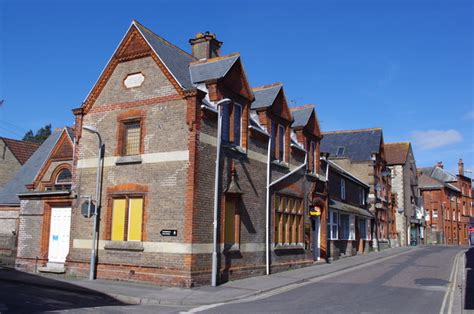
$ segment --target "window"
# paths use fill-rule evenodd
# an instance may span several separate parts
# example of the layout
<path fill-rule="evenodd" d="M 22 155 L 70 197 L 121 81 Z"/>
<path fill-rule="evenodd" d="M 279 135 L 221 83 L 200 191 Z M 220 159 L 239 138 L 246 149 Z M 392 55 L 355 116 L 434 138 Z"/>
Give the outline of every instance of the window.
<path fill-rule="evenodd" d="M 72 175 L 70 170 L 68 169 L 62 169 L 58 174 L 55 181 L 54 190 L 70 190 L 71 188 Z"/>
<path fill-rule="evenodd" d="M 317 172 L 317 161 L 316 150 L 316 146 L 315 142 L 311 141 L 310 144 L 310 155 L 312 159 L 312 172 L 315 173 Z"/>
<path fill-rule="evenodd" d="M 233 246 L 240 243 L 240 216 L 238 206 L 239 206 L 239 202 L 237 198 L 229 196 L 226 196 L 225 204 L 224 223 L 224 244 L 232 247 Z"/>
<path fill-rule="evenodd" d="M 346 199 L 346 193 L 345 184 L 345 180 L 343 179 L 341 179 L 341 199 L 344 200 Z"/>
<path fill-rule="evenodd" d="M 230 105 L 228 104 L 222 106 L 222 121 L 221 119 L 222 127 L 222 140 L 228 142 L 230 138 L 229 136 L 230 120 Z"/>
<path fill-rule="evenodd" d="M 124 197 L 122 198 L 114 198 L 112 201 L 111 241 L 141 241 L 142 239 L 143 206 L 143 197 Z"/>
<path fill-rule="evenodd" d="M 332 210 L 331 209 L 329 213 L 328 226 L 328 238 L 331 240 L 337 240 L 338 238 L 338 215 L 337 211 Z"/>
<path fill-rule="evenodd" d="M 365 192 L 363 188 L 360 188 L 359 193 L 359 204 L 364 205 L 366 205 Z"/>
<path fill-rule="evenodd" d="M 340 214 L 340 239 L 345 240 L 349 240 L 350 236 L 350 222 L 349 215 L 345 214 Z"/>
<path fill-rule="evenodd" d="M 277 159 L 281 161 L 284 161 L 285 147 L 285 128 L 283 125 L 279 125 L 278 128 L 278 155 Z"/>
<path fill-rule="evenodd" d="M 365 240 L 369 240 L 369 237 L 368 226 L 370 223 L 369 219 L 359 218 L 358 223 L 359 221 L 359 234 L 361 239 Z"/>
<path fill-rule="evenodd" d="M 129 155 L 136 155 L 140 154 L 141 148 L 141 120 L 134 120 L 132 121 L 127 121 L 123 122 L 123 148 L 122 155 L 128 156 Z"/>
<path fill-rule="evenodd" d="M 290 196 L 280 195 L 275 195 L 274 201 L 275 221 L 275 235 L 274 239 L 275 245 L 297 245 L 303 243 L 303 202 L 301 199 Z"/>
<path fill-rule="evenodd" d="M 437 209 L 433 209 L 432 216 L 434 218 L 438 218 L 438 213 Z"/>
<path fill-rule="evenodd" d="M 222 127 L 222 132 L 221 137 L 224 142 L 233 142 L 231 143 L 238 146 L 242 146 L 242 138 L 243 134 L 242 121 L 242 116 L 243 110 L 241 105 L 237 103 L 222 105 L 222 121 L 221 119 Z"/>
<path fill-rule="evenodd" d="M 242 108 L 239 104 L 235 104 L 234 107 L 234 138 L 233 143 L 236 145 L 241 146 L 241 128 L 242 120 L 241 122 L 242 114 Z"/>
<path fill-rule="evenodd" d="M 343 156 L 345 151 L 345 147 L 339 147 L 337 148 L 336 157 L 338 157 Z"/>

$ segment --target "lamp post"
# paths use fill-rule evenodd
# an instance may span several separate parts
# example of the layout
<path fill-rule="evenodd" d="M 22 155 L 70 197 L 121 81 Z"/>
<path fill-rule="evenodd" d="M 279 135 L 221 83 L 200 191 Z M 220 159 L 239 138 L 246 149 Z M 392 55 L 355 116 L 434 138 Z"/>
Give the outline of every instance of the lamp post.
<path fill-rule="evenodd" d="M 103 159 L 104 161 L 105 144 L 103 144 L 100 133 L 98 132 L 97 128 L 90 126 L 83 126 L 83 129 L 98 136 L 99 142 L 98 159 L 96 179 L 96 204 L 94 213 L 93 228 L 93 236 L 91 256 L 90 263 L 90 267 L 89 280 L 94 280 L 96 277 L 96 266 L 98 245 L 98 238 L 100 217 L 101 203 L 102 179 Z"/>
<path fill-rule="evenodd" d="M 217 138 L 217 146 L 215 168 L 214 204 L 213 221 L 213 241 L 212 264 L 212 273 L 211 284 L 214 288 L 217 284 L 217 238 L 218 206 L 219 195 L 220 163 L 221 140 L 222 128 L 222 114 L 221 107 L 230 103 L 231 103 L 231 99 L 225 98 L 216 103 L 218 115 Z"/>

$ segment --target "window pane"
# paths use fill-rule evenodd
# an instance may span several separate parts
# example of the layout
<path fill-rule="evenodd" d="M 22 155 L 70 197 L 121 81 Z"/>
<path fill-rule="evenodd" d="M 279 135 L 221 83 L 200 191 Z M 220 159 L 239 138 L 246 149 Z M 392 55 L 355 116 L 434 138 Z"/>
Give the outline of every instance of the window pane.
<path fill-rule="evenodd" d="M 278 134 L 279 140 L 279 155 L 278 159 L 283 161 L 284 160 L 284 156 L 285 136 L 285 129 L 283 126 L 279 126 Z"/>
<path fill-rule="evenodd" d="M 143 198 L 131 198 L 129 201 L 129 220 L 128 241 L 142 241 L 142 228 L 143 206 Z"/>
<path fill-rule="evenodd" d="M 241 146 L 241 113 L 242 109 L 239 105 L 235 105 L 234 108 L 234 144 L 237 145 Z"/>
<path fill-rule="evenodd" d="M 234 236 L 235 234 L 234 229 L 235 221 L 234 223 L 235 215 L 235 209 L 234 202 L 230 201 L 231 200 L 226 200 L 225 207 L 225 225 L 224 242 L 227 244 L 234 244 L 235 242 Z"/>
<path fill-rule="evenodd" d="M 111 241 L 123 241 L 124 239 L 125 222 L 126 200 L 124 199 L 113 199 L 112 220 L 112 228 Z"/>
<path fill-rule="evenodd" d="M 275 202 L 274 207 L 276 210 L 280 210 L 280 197 L 279 195 L 275 195 Z"/>
<path fill-rule="evenodd" d="M 277 213 L 276 212 L 275 219 L 275 243 L 280 243 L 280 235 L 279 231 L 280 227 L 280 218 L 281 214 Z"/>
<path fill-rule="evenodd" d="M 230 113 L 230 109 L 229 105 L 224 105 L 222 109 L 222 140 L 227 141 L 229 141 L 229 127 Z"/>
<path fill-rule="evenodd" d="M 70 171 L 67 169 L 61 170 L 57 177 L 56 182 L 57 183 L 70 183 L 72 179 L 72 175 Z"/>
<path fill-rule="evenodd" d="M 282 197 L 281 200 L 281 211 L 285 211 L 286 212 L 288 208 L 287 207 L 287 199 L 286 197 Z"/>
<path fill-rule="evenodd" d="M 124 124 L 125 130 L 125 137 L 124 135 L 125 141 L 125 155 L 136 155 L 140 153 L 140 124 L 139 120 L 134 122 L 129 122 Z"/>
<path fill-rule="evenodd" d="M 290 212 L 293 213 L 295 212 L 294 204 L 294 200 L 295 199 L 289 198 L 288 203 L 288 207 Z"/>
<path fill-rule="evenodd" d="M 277 125 L 273 120 L 271 123 L 271 151 L 274 155 L 272 156 L 275 157 L 276 139 L 277 129 Z"/>

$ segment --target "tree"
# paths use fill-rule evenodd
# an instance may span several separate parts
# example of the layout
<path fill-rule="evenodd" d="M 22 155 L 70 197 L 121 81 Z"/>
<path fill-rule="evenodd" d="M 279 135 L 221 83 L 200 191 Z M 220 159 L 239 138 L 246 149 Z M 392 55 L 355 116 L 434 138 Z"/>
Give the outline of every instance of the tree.
<path fill-rule="evenodd" d="M 31 129 L 27 132 L 25 134 L 22 140 L 25 141 L 34 142 L 32 143 L 42 144 L 51 134 L 51 124 L 49 124 L 37 130 L 35 135 Z"/>

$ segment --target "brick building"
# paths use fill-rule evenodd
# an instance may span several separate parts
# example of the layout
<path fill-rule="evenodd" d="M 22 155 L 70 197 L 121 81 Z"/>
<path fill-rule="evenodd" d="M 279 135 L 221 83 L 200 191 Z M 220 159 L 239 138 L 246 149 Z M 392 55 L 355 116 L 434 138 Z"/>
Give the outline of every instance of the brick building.
<path fill-rule="evenodd" d="M 70 245 L 65 271 L 83 277 L 89 272 L 92 226 L 91 220 L 82 216 L 80 210 L 85 196 L 94 195 L 97 158 L 97 137 L 82 130 L 85 125 L 98 129 L 105 144 L 105 150 L 97 277 L 186 286 L 209 283 L 211 276 L 214 231 L 213 222 L 214 201 L 217 195 L 217 265 L 219 281 L 311 264 L 326 254 L 325 220 L 327 213 L 326 181 L 320 169 L 319 146 L 321 135 L 314 107 L 306 106 L 289 110 L 282 84 L 273 84 L 251 89 L 239 54 L 220 55 L 221 42 L 211 33 L 198 34 L 190 42 L 193 54 L 186 53 L 134 21 L 81 107 L 73 111 L 76 117 L 72 188 L 77 197 L 72 203 Z M 219 110 L 222 116 L 221 150 L 217 171 L 217 191 L 215 187 Z"/>
<path fill-rule="evenodd" d="M 396 208 L 395 215 L 397 238 L 397 245 L 404 246 L 417 244 L 421 243 L 423 237 L 424 219 L 424 211 L 422 206 L 418 184 L 416 163 L 410 142 L 402 142 L 400 143 L 385 143 L 385 154 L 388 166 L 391 171 L 392 185 L 392 193 L 396 195 Z"/>
<path fill-rule="evenodd" d="M 371 229 L 373 234 L 372 238 L 374 249 L 382 249 L 393 245 L 393 239 L 396 239 L 395 217 L 395 209 L 392 201 L 390 172 L 386 162 L 382 129 L 378 128 L 370 129 L 350 130 L 323 132 L 323 139 L 321 143 L 321 151 L 330 154 L 329 159 L 338 165 L 342 167 L 371 187 L 368 195 L 369 209 L 375 217 L 374 224 Z"/>
<path fill-rule="evenodd" d="M 0 137 L 0 189 L 4 186 L 26 162 L 30 157 L 37 149 L 40 145 L 30 142 L 22 141 Z"/>
<path fill-rule="evenodd" d="M 328 254 L 330 259 L 335 260 L 341 257 L 354 255 L 366 252 L 371 248 L 371 228 L 374 216 L 368 209 L 367 196 L 368 196 L 370 187 L 331 160 L 323 161 L 323 166 L 329 166 L 328 183 L 329 209 L 327 222 Z"/>
<path fill-rule="evenodd" d="M 65 130 L 56 131 L 34 152 L 17 172 L 0 191 L 0 260 L 13 266 L 15 257 L 17 253 L 17 241 L 20 230 L 24 230 L 28 231 L 22 235 L 30 238 L 35 236 L 39 237 L 42 233 L 38 229 L 28 225 L 25 229 L 22 225 L 25 219 L 36 219 L 33 214 L 23 215 L 25 208 L 20 206 L 28 203 L 22 203 L 17 194 L 25 192 L 36 179 L 40 173 L 43 166 L 46 162 L 57 141 L 59 136 Z M 33 259 L 37 256 L 32 253 L 31 256 Z"/>
<path fill-rule="evenodd" d="M 459 164 L 459 175 L 454 175 L 445 170 L 443 165 L 440 161 L 436 166 L 422 168 L 419 172 L 419 186 L 422 194 L 424 206 L 427 212 L 427 225 L 429 228 L 429 243 L 438 243 L 457 245 L 461 245 L 468 244 L 468 235 L 469 219 L 473 212 L 472 205 L 472 188 L 469 178 L 464 176 L 462 160 Z"/>

